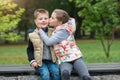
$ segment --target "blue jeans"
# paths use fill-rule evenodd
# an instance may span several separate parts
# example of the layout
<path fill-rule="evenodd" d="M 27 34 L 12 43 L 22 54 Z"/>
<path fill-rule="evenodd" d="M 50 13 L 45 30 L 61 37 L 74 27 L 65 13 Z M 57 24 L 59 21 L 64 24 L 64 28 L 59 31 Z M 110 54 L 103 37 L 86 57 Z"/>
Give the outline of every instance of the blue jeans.
<path fill-rule="evenodd" d="M 42 65 L 43 66 L 38 67 L 37 70 L 40 75 L 40 80 L 50 80 L 52 77 L 52 80 L 60 80 L 60 74 L 59 69 L 57 64 L 52 62 L 52 61 L 43 60 Z M 51 77 L 50 78 L 50 76 L 51 76 Z"/>

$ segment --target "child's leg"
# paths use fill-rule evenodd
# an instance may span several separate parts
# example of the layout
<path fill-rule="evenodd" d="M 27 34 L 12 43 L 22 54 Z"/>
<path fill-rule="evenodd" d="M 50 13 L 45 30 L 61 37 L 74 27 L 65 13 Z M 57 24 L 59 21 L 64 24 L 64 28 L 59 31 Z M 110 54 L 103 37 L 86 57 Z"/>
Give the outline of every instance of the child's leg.
<path fill-rule="evenodd" d="M 87 67 L 84 63 L 82 59 L 83 58 L 78 58 L 80 59 L 75 60 L 73 64 L 74 66 L 74 68 L 78 74 L 82 79 L 83 80 L 91 80 L 90 77 Z"/>
<path fill-rule="evenodd" d="M 47 63 L 50 73 L 52 77 L 52 80 L 60 80 L 60 75 L 59 68 L 57 64 L 52 62 L 53 61 L 48 61 Z"/>
<path fill-rule="evenodd" d="M 48 68 L 45 62 L 43 60 L 42 66 L 37 68 L 38 71 L 40 75 L 40 80 L 50 80 L 50 76 Z"/>
<path fill-rule="evenodd" d="M 70 63 L 61 63 L 60 66 L 61 78 L 61 80 L 70 80 L 71 72 L 73 68 L 73 65 Z"/>

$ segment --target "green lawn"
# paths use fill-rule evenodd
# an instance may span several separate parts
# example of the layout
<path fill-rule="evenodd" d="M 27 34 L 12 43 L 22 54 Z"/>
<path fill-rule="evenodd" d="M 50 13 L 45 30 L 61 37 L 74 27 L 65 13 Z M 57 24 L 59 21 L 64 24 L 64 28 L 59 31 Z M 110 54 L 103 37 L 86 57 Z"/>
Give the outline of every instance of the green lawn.
<path fill-rule="evenodd" d="M 25 64 L 29 63 L 27 59 L 27 56 L 26 51 L 27 45 L 25 44 L 23 45 L 4 45 L 0 46 L 0 55 L 1 53 L 0 60 L 0 64 Z"/>
<path fill-rule="evenodd" d="M 81 50 L 83 54 L 84 61 L 88 63 L 94 63 L 98 62 L 96 63 L 100 62 L 98 63 L 102 62 L 100 63 L 105 62 L 120 62 L 120 40 L 115 40 L 112 45 L 111 48 L 110 53 L 110 57 L 108 58 L 107 59 L 103 50 L 103 48 L 99 40 L 80 40 L 76 42 L 78 43 L 77 44 Z"/>
<path fill-rule="evenodd" d="M 107 59 L 105 55 L 102 47 L 100 41 L 94 40 L 77 40 L 77 44 L 81 50 L 83 54 L 83 58 L 86 63 L 95 63 L 102 62 L 100 63 L 105 62 L 120 62 L 120 40 L 115 40 L 113 44 L 112 44 L 110 57 L 108 58 Z M 23 44 L 25 45 L 1 45 L 0 48 L 0 55 L 1 53 L 0 60 L 0 64 L 29 64 L 27 57 L 26 51 L 27 45 L 28 44 Z"/>

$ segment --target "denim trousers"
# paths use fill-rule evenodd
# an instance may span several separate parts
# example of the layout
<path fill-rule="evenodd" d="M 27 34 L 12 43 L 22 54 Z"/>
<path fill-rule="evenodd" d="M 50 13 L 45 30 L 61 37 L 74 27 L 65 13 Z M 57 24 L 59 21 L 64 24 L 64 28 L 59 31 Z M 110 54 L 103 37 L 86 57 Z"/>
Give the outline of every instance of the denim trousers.
<path fill-rule="evenodd" d="M 40 80 L 52 80 L 50 79 L 55 80 L 60 80 L 60 75 L 59 68 L 57 64 L 52 62 L 53 61 L 43 60 L 42 65 L 43 66 L 39 66 L 37 69 L 37 70 L 40 75 Z"/>

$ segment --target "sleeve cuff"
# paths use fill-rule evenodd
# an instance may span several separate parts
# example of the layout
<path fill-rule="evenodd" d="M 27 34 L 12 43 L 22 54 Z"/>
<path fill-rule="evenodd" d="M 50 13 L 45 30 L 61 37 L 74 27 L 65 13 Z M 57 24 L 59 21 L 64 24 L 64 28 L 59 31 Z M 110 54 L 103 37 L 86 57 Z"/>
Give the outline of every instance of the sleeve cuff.
<path fill-rule="evenodd" d="M 36 60 L 31 60 L 30 62 L 30 66 L 33 62 L 36 62 Z"/>

